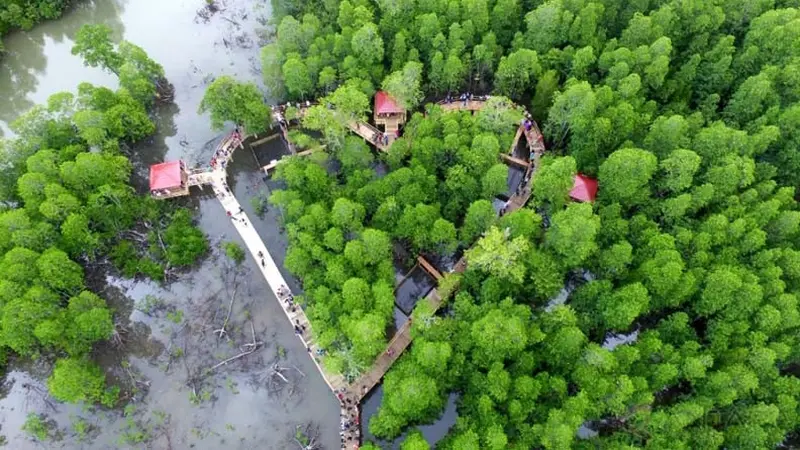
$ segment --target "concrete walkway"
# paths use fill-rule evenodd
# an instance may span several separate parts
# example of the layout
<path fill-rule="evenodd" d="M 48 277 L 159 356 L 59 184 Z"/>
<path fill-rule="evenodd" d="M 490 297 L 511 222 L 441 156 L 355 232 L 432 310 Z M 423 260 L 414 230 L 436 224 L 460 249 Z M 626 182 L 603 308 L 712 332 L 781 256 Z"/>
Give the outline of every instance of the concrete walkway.
<path fill-rule="evenodd" d="M 351 423 L 350 430 L 343 438 L 343 448 L 350 449 L 358 447 L 360 440 L 360 429 L 356 424 L 359 420 L 357 400 L 348 394 L 348 384 L 342 375 L 330 373 L 323 368 L 317 355 L 321 353 L 320 348 L 313 342 L 311 325 L 303 309 L 298 305 L 287 299 L 288 285 L 266 246 L 238 201 L 232 193 L 227 183 L 227 166 L 232 158 L 235 149 L 243 147 L 238 140 L 226 138 L 220 144 L 215 153 L 217 160 L 216 167 L 210 171 L 193 174 L 194 181 L 197 185 L 210 184 L 216 196 L 231 219 L 234 227 L 240 235 L 250 253 L 256 261 L 273 294 L 278 299 L 280 306 L 293 328 L 303 332 L 296 334 L 305 347 L 321 375 L 332 391 L 338 394 L 341 405 L 341 423 Z M 346 401 L 352 402 L 349 406 Z"/>

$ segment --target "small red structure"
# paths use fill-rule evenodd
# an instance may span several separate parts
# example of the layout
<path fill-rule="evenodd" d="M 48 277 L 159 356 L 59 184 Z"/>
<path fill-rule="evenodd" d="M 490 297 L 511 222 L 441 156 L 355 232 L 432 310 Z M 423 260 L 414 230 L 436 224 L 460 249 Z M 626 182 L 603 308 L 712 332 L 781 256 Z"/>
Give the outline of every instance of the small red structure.
<path fill-rule="evenodd" d="M 189 191 L 188 182 L 188 174 L 183 161 L 179 160 L 152 165 L 150 169 L 150 190 L 152 195 L 156 198 L 168 198 L 183 195 L 187 195 Z"/>
<path fill-rule="evenodd" d="M 598 188 L 598 184 L 597 180 L 580 174 L 576 174 L 573 187 L 569 194 L 572 199 L 582 202 L 594 202 Z"/>
<path fill-rule="evenodd" d="M 376 92 L 374 103 L 374 121 L 376 125 L 384 125 L 384 131 L 388 133 L 396 133 L 399 128 L 406 120 L 406 111 L 398 105 L 397 101 L 387 93 L 383 91 Z"/>
<path fill-rule="evenodd" d="M 375 114 L 392 114 L 405 113 L 405 110 L 399 106 L 394 98 L 384 91 L 378 91 L 375 96 L 374 111 Z"/>

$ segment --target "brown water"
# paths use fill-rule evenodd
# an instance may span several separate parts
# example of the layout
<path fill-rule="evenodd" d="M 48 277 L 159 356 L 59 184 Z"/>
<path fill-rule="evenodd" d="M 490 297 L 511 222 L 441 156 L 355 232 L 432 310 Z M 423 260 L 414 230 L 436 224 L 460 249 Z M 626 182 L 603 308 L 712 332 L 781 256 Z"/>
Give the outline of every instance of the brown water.
<path fill-rule="evenodd" d="M 8 439 L 8 448 L 154 448 L 163 449 L 206 448 L 277 449 L 298 448 L 293 438 L 296 425 L 317 424 L 323 448 L 338 448 L 338 405 L 295 335 L 251 259 L 237 269 L 216 251 L 198 267 L 166 286 L 102 276 L 96 281 L 122 321 L 124 345 L 99 348 L 96 355 L 109 375 L 126 384 L 140 383 L 141 390 L 129 402 L 137 408 L 126 419 L 120 411 L 58 404 L 47 398 L 43 380 L 48 371 L 46 363 L 11 368 L 0 399 L 0 433 Z M 83 4 L 60 19 L 3 39 L 10 54 L 0 63 L 0 128 L 8 135 L 7 123 L 54 92 L 73 91 L 82 80 L 113 87 L 116 80 L 102 70 L 84 67 L 79 58 L 70 55 L 71 39 L 83 23 L 106 23 L 118 36 L 142 46 L 161 65 L 176 89 L 175 103 L 157 110 L 158 135 L 137 147 L 133 159 L 139 175 L 144 175 L 149 163 L 182 157 L 191 164 L 209 160 L 218 133 L 210 129 L 208 118 L 195 113 L 206 85 L 216 76 L 227 74 L 260 83 L 258 56 L 259 35 L 270 15 L 268 3 L 243 0 L 218 1 L 221 10 L 207 19 L 196 13 L 206 5 L 204 0 L 110 0 Z M 249 207 L 248 197 L 264 189 L 253 153 L 248 150 L 236 154 L 229 182 L 281 267 L 286 245 L 272 210 L 259 220 Z M 231 240 L 243 244 L 211 192 L 197 192 L 185 203 L 198 210 L 199 224 L 215 244 Z M 28 413 L 45 413 L 63 434 L 60 440 L 35 444 L 20 429 Z M 192 382 L 205 369 L 240 352 L 253 334 L 265 344 L 257 351 Z M 151 317 L 133 309 L 133 302 L 142 302 L 148 294 L 162 299 L 179 323 L 167 319 L 165 310 Z M 269 368 L 277 362 L 293 386 L 276 391 L 268 388 Z M 120 435 L 144 429 L 152 438 L 141 444 L 120 444 Z M 83 441 L 70 428 L 81 417 L 94 428 Z M 223 323 L 235 287 L 227 337 L 220 338 L 213 332 Z M 189 400 L 193 388 L 203 400 L 195 404 Z"/>

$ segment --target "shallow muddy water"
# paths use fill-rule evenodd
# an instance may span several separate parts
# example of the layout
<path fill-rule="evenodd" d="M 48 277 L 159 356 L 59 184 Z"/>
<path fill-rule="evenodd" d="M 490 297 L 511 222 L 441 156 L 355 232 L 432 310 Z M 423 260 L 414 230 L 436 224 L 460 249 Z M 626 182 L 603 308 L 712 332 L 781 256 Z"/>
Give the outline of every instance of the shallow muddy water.
<path fill-rule="evenodd" d="M 96 357 L 111 378 L 140 388 L 131 398 L 127 412 L 58 404 L 47 399 L 43 378 L 49 372 L 46 363 L 11 368 L 0 399 L 0 432 L 8 441 L 8 448 L 159 448 L 296 449 L 293 439 L 296 425 L 316 424 L 323 448 L 338 448 L 339 405 L 312 364 L 251 257 L 238 269 L 217 251 L 221 241 L 242 242 L 209 188 L 181 201 L 198 211 L 199 224 L 216 249 L 200 266 L 165 285 L 104 277 L 94 282 L 115 309 L 122 326 L 123 344 L 98 347 Z M 221 10 L 209 15 L 203 0 L 112 0 L 83 3 L 60 19 L 3 39 L 9 53 L 0 63 L 0 129 L 9 136 L 8 122 L 54 93 L 73 90 L 83 81 L 115 87 L 115 77 L 95 68 L 84 67 L 80 59 L 71 55 L 72 38 L 83 23 L 106 23 L 119 37 L 138 44 L 165 68 L 166 75 L 175 87 L 175 103 L 156 110 L 158 131 L 152 139 L 138 145 L 132 158 L 138 177 L 143 181 L 149 164 L 182 157 L 191 165 L 207 162 L 221 133 L 211 130 L 208 118 L 196 113 L 206 85 L 217 76 L 226 74 L 261 84 L 258 57 L 259 37 L 270 15 L 269 3 L 243 0 L 217 0 Z M 231 167 L 231 186 L 279 265 L 283 264 L 286 242 L 280 231 L 275 210 L 258 219 L 247 198 L 267 190 L 252 152 L 247 148 L 238 152 Z M 19 429 L 29 413 L 46 414 L 60 433 L 60 438 L 46 443 L 34 442 Z M 208 372 L 214 365 L 247 349 L 254 336 L 260 350 Z M 83 418 L 91 428 L 85 436 L 70 427 Z M 275 366 L 291 383 L 275 382 Z M 230 310 L 226 333 L 216 333 Z M 149 436 L 144 443 L 132 443 L 142 432 Z"/>

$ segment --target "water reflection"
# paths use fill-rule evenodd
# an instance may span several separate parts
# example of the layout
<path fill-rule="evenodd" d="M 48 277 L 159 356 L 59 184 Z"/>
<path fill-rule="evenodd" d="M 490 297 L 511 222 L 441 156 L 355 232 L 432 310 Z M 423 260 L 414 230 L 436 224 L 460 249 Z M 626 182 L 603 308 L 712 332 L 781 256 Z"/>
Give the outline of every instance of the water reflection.
<path fill-rule="evenodd" d="M 3 39 L 8 52 L 0 61 L 0 120 L 7 123 L 12 121 L 18 116 L 38 103 L 44 102 L 49 95 L 62 91 L 74 91 L 80 81 L 109 86 L 116 86 L 116 78 L 98 68 L 89 68 L 84 66 L 80 58 L 71 55 L 72 40 L 80 27 L 86 23 L 102 23 L 108 25 L 116 34 L 121 36 L 125 29 L 119 18 L 125 4 L 119 0 L 83 2 L 72 11 L 60 19 L 46 22 L 27 32 L 16 32 Z M 45 89 L 40 89 L 40 83 L 44 84 Z"/>
<path fill-rule="evenodd" d="M 198 116 L 197 110 L 206 86 L 218 75 L 231 75 L 242 81 L 253 81 L 262 87 L 258 47 L 261 42 L 260 31 L 271 14 L 270 6 L 241 0 L 217 0 L 221 10 L 206 21 L 196 21 L 198 11 L 204 7 L 204 1 L 188 2 L 154 0 L 98 0 L 83 3 L 58 20 L 45 23 L 28 32 L 11 34 L 3 41 L 9 53 L 0 63 L 0 129 L 9 134 L 7 124 L 36 104 L 45 102 L 50 95 L 63 91 L 75 91 L 79 83 L 84 81 L 113 88 L 118 85 L 116 77 L 98 68 L 85 67 L 81 59 L 71 54 L 72 40 L 81 25 L 88 23 L 104 23 L 112 28 L 115 38 L 128 40 L 142 47 L 150 56 L 164 67 L 167 79 L 175 86 L 175 104 L 180 107 L 172 113 L 171 122 L 162 127 L 159 117 L 159 134 L 163 139 L 149 158 L 183 159 L 192 160 L 203 148 L 204 144 L 216 136 L 220 130 L 211 130 L 207 116 Z"/>

